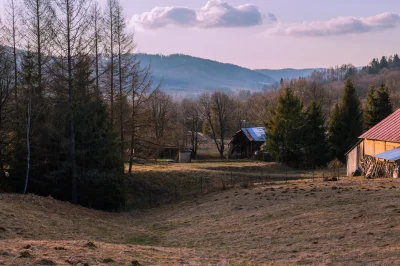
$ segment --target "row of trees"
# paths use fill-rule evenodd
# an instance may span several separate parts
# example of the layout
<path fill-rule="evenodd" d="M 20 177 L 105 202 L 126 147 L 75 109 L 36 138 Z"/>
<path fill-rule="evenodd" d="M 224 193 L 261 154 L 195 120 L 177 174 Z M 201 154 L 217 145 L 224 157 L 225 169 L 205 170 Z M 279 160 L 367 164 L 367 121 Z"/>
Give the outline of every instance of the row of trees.
<path fill-rule="evenodd" d="M 356 67 L 352 64 L 343 64 L 339 66 L 316 70 L 307 77 L 299 77 L 299 79 L 305 79 L 309 81 L 317 81 L 322 84 L 326 84 L 344 81 L 348 79 L 359 79 L 365 76 L 379 74 L 385 69 L 390 70 L 396 70 L 400 69 L 400 58 L 398 54 L 387 57 L 382 55 L 381 59 L 375 58 L 366 66 L 361 68 L 361 69 Z M 286 83 L 295 81 L 296 79 L 286 81 Z M 281 80 L 281 86 L 283 82 L 284 84 L 284 80 Z"/>
<path fill-rule="evenodd" d="M 168 128 L 171 97 L 158 90 L 158 84 L 153 84 L 150 69 L 146 67 L 142 68 L 134 56 L 135 46 L 133 35 L 127 28 L 119 0 L 109 0 L 103 11 L 97 2 L 81 0 L 8 0 L 5 11 L 6 15 L 0 26 L 1 43 L 0 48 L 0 189 L 17 192 L 28 192 L 49 195 L 84 205 L 102 208 L 116 208 L 124 201 L 123 178 L 125 162 L 129 162 L 128 170 L 131 174 L 133 161 L 161 139 Z"/>
<path fill-rule="evenodd" d="M 377 88 L 371 85 L 364 103 L 359 96 L 354 85 L 351 80 L 347 80 L 341 93 L 335 94 L 319 82 L 302 79 L 298 79 L 284 85 L 277 91 L 270 90 L 260 94 L 251 94 L 244 98 L 240 92 L 237 97 L 221 92 L 205 93 L 197 100 L 184 99 L 178 109 L 182 110 L 181 116 L 178 120 L 183 121 L 184 130 L 192 133 L 190 137 L 192 148 L 195 154 L 200 143 L 196 132 L 203 131 L 211 136 L 222 158 L 226 147 L 223 143 L 233 135 L 240 127 L 240 122 L 244 120 L 256 126 L 266 125 L 268 139 L 266 149 L 279 161 L 287 163 L 317 165 L 321 166 L 331 159 L 337 158 L 344 161 L 346 152 L 355 144 L 362 133 L 378 123 L 393 112 L 388 86 L 383 83 Z"/>
<path fill-rule="evenodd" d="M 325 122 L 320 105 L 313 99 L 306 108 L 303 103 L 291 88 L 284 88 L 279 96 L 277 105 L 273 108 L 270 111 L 266 125 L 267 133 L 267 139 L 266 148 L 277 161 L 288 163 L 294 163 L 304 161 L 309 161 L 316 165 L 321 165 L 326 159 L 326 155 L 327 147 Z"/>
<path fill-rule="evenodd" d="M 340 101 L 334 105 L 333 109 L 328 119 L 326 119 L 320 103 L 316 102 L 314 98 L 305 108 L 304 103 L 294 89 L 284 88 L 279 94 L 277 105 L 271 108 L 266 125 L 268 138 L 266 149 L 279 161 L 287 163 L 296 163 L 307 162 L 313 166 L 322 165 L 331 159 L 336 158 L 344 161 L 346 152 L 356 143 L 359 136 L 366 130 L 374 126 L 393 112 L 388 88 L 383 82 L 377 90 L 373 85 L 369 90 L 367 102 L 364 109 L 358 96 L 351 80 L 347 80 L 345 86 L 343 94 Z"/>
<path fill-rule="evenodd" d="M 365 67 L 364 66 L 362 70 L 369 74 L 378 74 L 381 70 L 386 69 L 399 69 L 400 67 L 400 58 L 398 54 L 395 54 L 395 55 L 387 57 L 386 56 L 382 56 L 380 60 L 378 58 L 374 58 L 369 64 L 369 65 Z"/>

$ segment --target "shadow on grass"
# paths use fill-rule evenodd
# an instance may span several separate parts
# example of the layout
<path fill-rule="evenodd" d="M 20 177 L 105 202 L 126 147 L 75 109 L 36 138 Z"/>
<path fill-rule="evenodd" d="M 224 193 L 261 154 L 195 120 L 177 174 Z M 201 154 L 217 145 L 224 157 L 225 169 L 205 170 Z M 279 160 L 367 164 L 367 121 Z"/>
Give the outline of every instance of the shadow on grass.
<path fill-rule="evenodd" d="M 161 239 L 159 237 L 152 235 L 146 235 L 142 234 L 144 235 L 139 235 L 133 236 L 127 239 L 128 244 L 143 245 L 155 246 L 160 244 L 161 243 Z"/>

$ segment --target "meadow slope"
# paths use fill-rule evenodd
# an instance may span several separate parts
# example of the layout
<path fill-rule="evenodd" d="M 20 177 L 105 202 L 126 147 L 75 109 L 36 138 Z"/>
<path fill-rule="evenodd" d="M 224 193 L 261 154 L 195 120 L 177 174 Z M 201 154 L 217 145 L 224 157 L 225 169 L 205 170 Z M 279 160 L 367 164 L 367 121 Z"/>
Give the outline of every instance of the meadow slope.
<path fill-rule="evenodd" d="M 119 214 L 102 212 L 79 207 L 47 197 L 12 195 L 0 195 L 0 265 L 229 265 L 284 265 L 303 264 L 336 265 L 397 264 L 400 260 L 400 181 L 388 179 L 367 180 L 355 179 L 343 179 L 338 182 L 325 182 L 308 180 L 259 184 L 245 189 L 240 187 L 183 200 L 146 211 Z"/>

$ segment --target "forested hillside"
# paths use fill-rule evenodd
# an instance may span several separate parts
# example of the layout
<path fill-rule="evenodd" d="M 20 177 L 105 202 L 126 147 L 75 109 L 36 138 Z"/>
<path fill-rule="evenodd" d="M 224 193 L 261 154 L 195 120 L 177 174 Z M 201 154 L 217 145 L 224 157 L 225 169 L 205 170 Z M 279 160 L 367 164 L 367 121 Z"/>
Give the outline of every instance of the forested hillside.
<path fill-rule="evenodd" d="M 162 81 L 162 90 L 167 92 L 176 97 L 180 97 L 198 95 L 202 92 L 219 90 L 231 93 L 235 93 L 243 89 L 254 91 L 260 91 L 266 86 L 270 86 L 277 82 L 277 81 L 268 76 L 249 69 L 230 64 L 226 64 L 215 61 L 183 55 L 177 54 L 166 56 L 158 55 L 138 54 L 137 59 L 141 62 L 142 66 L 150 65 L 156 82 Z"/>
<path fill-rule="evenodd" d="M 353 66 L 352 64 L 343 64 L 343 65 L 320 70 L 313 71 L 309 76 L 304 79 L 293 79 L 290 81 L 286 80 L 285 85 L 302 88 L 304 87 L 306 83 L 315 83 L 329 91 L 330 94 L 335 95 L 339 95 L 346 79 L 351 79 L 355 86 L 357 92 L 364 105 L 367 97 L 367 93 L 371 85 L 378 87 L 383 82 L 386 84 L 391 94 L 391 100 L 395 108 L 400 107 L 400 61 L 399 56 L 396 54 L 391 56 L 382 56 L 381 59 L 376 58 L 372 59 L 368 65 L 361 68 Z"/>
<path fill-rule="evenodd" d="M 282 79 L 290 79 L 309 76 L 312 72 L 317 71 L 323 70 L 323 68 L 314 68 L 300 69 L 287 68 L 283 69 L 256 69 L 255 71 L 271 77 L 272 78 L 277 82 L 278 82 Z"/>

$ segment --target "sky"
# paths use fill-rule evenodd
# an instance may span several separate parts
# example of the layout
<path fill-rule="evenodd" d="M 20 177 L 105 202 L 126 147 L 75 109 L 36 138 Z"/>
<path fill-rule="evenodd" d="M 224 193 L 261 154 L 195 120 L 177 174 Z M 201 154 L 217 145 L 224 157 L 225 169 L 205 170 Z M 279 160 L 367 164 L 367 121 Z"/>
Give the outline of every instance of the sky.
<path fill-rule="evenodd" d="M 135 32 L 135 40 L 138 46 L 138 52 L 167 55 L 177 53 L 190 55 L 238 65 L 252 69 L 261 68 L 277 69 L 282 68 L 304 68 L 327 67 L 349 63 L 359 66 L 366 65 L 375 57 L 400 53 L 400 1 L 395 0 L 199 0 L 120 0 L 127 18 L 129 29 Z M 103 6 L 108 0 L 98 0 Z"/>

